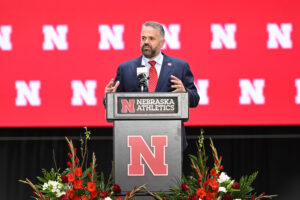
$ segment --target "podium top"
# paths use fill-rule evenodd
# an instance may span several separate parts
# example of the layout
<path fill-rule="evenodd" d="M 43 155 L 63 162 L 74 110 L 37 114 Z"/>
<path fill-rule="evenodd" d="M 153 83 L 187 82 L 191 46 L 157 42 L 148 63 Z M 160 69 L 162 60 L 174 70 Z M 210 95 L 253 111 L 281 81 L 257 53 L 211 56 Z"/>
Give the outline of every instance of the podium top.
<path fill-rule="evenodd" d="M 170 120 L 175 119 L 179 120 L 187 121 L 189 116 L 189 106 L 188 93 L 170 93 L 166 92 L 162 93 L 140 93 L 142 92 L 131 93 L 125 92 L 127 93 L 106 93 L 106 117 L 108 122 L 116 120 L 137 120 L 166 119 Z"/>

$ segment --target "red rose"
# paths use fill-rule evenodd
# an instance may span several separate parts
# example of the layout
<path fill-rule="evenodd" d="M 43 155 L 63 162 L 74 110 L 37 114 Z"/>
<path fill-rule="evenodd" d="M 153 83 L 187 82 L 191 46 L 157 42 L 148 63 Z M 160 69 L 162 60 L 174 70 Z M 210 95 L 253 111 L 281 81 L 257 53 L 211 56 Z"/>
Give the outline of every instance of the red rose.
<path fill-rule="evenodd" d="M 76 168 L 75 171 L 75 175 L 78 177 L 82 176 L 82 168 Z"/>
<path fill-rule="evenodd" d="M 223 195 L 223 199 L 226 200 L 232 200 L 232 195 L 228 193 L 227 193 Z"/>
<path fill-rule="evenodd" d="M 189 190 L 189 188 L 188 184 L 184 183 L 181 185 L 182 192 L 183 190 L 185 192 Z"/>
<path fill-rule="evenodd" d="M 232 188 L 237 189 L 241 188 L 240 187 L 240 184 L 238 182 L 234 182 L 232 185 Z"/>
<path fill-rule="evenodd" d="M 62 181 L 62 183 L 68 183 L 68 178 L 66 174 L 65 176 L 61 177 Z"/>
<path fill-rule="evenodd" d="M 113 200 L 122 200 L 121 197 L 118 197 Z"/>
<path fill-rule="evenodd" d="M 74 196 L 73 200 L 81 200 L 80 196 Z"/>
<path fill-rule="evenodd" d="M 61 200 L 68 200 L 69 199 L 67 195 L 65 194 L 61 196 L 60 199 Z"/>
<path fill-rule="evenodd" d="M 107 197 L 109 193 L 105 190 L 101 190 L 100 195 L 99 197 L 102 198 L 106 198 Z"/>
<path fill-rule="evenodd" d="M 115 184 L 112 186 L 112 189 L 115 194 L 120 193 L 121 193 L 121 189 L 119 185 Z"/>
<path fill-rule="evenodd" d="M 191 195 L 188 199 L 189 200 L 199 200 L 199 197 L 195 194 Z"/>

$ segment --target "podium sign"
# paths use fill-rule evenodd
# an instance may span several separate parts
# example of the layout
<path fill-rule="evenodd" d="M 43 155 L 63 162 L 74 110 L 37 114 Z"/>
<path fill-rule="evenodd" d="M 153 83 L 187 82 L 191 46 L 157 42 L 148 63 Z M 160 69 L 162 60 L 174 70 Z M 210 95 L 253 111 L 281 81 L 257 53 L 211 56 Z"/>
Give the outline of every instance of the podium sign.
<path fill-rule="evenodd" d="M 115 183 L 120 185 L 124 193 L 130 191 L 136 186 L 147 184 L 148 190 L 155 192 L 166 192 L 170 190 L 170 187 L 176 183 L 176 179 L 180 179 L 182 175 L 182 148 L 181 134 L 182 122 L 188 120 L 188 93 L 108 93 L 106 97 L 107 105 L 107 121 L 114 121 L 114 175 Z"/>

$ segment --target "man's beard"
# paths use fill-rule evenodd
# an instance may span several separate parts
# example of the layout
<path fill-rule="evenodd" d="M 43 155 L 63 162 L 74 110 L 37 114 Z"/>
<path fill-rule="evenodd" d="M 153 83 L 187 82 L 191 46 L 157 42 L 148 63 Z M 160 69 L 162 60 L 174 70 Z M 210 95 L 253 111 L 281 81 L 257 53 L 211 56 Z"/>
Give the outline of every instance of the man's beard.
<path fill-rule="evenodd" d="M 156 54 L 156 49 L 151 49 L 153 48 L 149 45 L 143 45 L 141 48 L 142 54 L 147 58 L 153 58 Z M 145 49 L 145 46 L 149 48 Z"/>

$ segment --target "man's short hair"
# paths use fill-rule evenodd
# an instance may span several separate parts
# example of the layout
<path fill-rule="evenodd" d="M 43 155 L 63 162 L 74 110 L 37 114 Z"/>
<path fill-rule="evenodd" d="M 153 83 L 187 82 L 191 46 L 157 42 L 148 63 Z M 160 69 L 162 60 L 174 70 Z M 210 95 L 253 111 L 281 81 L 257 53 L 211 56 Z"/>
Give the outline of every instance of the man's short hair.
<path fill-rule="evenodd" d="M 148 21 L 144 23 L 142 27 L 143 28 L 149 26 L 154 28 L 157 29 L 162 37 L 163 38 L 165 38 L 165 32 L 163 27 L 160 23 L 153 21 Z"/>

